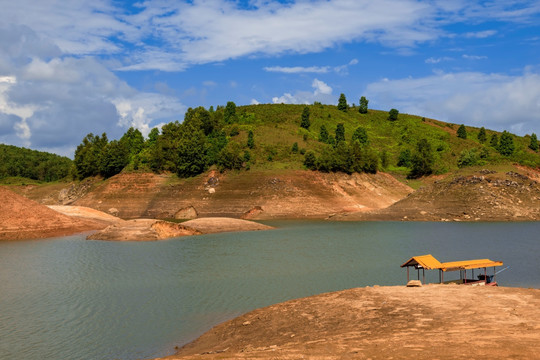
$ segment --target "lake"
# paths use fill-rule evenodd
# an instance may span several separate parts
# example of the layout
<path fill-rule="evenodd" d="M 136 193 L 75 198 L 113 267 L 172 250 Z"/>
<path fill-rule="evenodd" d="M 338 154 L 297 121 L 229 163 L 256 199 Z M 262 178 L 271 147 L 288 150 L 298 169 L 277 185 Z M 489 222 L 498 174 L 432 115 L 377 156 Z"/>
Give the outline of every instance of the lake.
<path fill-rule="evenodd" d="M 497 275 L 497 281 L 504 286 L 540 288 L 540 267 L 538 263 L 540 222 L 514 223 L 335 222 L 313 221 L 274 221 L 265 223 L 278 227 L 273 231 L 217 234 L 173 239 L 159 242 L 116 242 L 86 241 L 84 235 L 50 239 L 0 243 L 0 359 L 137 359 L 171 355 L 175 348 L 192 340 L 216 324 L 251 310 L 294 298 L 350 288 L 376 285 L 405 285 L 407 272 L 399 266 L 412 256 L 432 253 L 440 262 L 481 258 L 501 260 L 510 268 Z M 431 282 L 438 281 L 438 271 L 426 271 L 426 279 Z"/>

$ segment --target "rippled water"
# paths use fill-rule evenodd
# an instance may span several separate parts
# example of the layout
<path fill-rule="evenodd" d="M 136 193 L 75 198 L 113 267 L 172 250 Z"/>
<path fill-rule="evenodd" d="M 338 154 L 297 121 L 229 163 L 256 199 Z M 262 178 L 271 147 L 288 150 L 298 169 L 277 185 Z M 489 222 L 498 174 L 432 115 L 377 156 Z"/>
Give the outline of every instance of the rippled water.
<path fill-rule="evenodd" d="M 218 323 L 253 309 L 289 299 L 353 287 L 372 285 L 397 285 L 406 283 L 406 272 L 398 266 L 412 256 L 431 253 L 441 261 L 487 258 L 504 261 L 511 268 L 498 275 L 499 284 L 509 286 L 540 287 L 540 269 L 538 264 L 540 223 L 444 223 L 382 222 L 350 223 L 281 221 L 269 223 L 280 228 L 274 231 L 219 234 L 175 239 L 159 242 L 129 243 L 86 241 L 83 236 L 20 242 L 0 242 L 0 359 L 136 359 L 170 355 L 174 350 L 174 346 L 186 343 Z M 428 280 L 436 281 L 439 274 L 426 272 Z"/>

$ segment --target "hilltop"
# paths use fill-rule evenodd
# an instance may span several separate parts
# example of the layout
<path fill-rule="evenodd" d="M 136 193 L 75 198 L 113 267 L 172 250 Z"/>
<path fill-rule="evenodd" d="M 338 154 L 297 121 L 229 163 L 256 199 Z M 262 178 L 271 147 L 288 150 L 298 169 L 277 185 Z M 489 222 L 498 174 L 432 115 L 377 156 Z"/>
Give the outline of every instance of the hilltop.
<path fill-rule="evenodd" d="M 525 220 L 539 219 L 536 171 L 540 164 L 534 135 L 522 137 L 507 133 L 447 123 L 414 115 L 400 114 L 392 121 L 389 112 L 369 109 L 366 114 L 351 106 L 342 111 L 337 106 L 317 104 L 308 105 L 263 104 L 237 107 L 230 102 L 226 107 L 188 109 L 183 123 L 173 122 L 151 132 L 146 140 L 138 130 L 129 129 L 121 139 L 109 141 L 105 133 L 100 136 L 88 134 L 76 150 L 72 174 L 78 178 L 74 181 L 43 184 L 13 180 L 12 189 L 42 203 L 86 206 L 124 218 L 188 219 L 199 217 L 231 217 L 249 219 L 297 218 L 328 218 L 343 220 L 430 220 L 434 221 Z"/>

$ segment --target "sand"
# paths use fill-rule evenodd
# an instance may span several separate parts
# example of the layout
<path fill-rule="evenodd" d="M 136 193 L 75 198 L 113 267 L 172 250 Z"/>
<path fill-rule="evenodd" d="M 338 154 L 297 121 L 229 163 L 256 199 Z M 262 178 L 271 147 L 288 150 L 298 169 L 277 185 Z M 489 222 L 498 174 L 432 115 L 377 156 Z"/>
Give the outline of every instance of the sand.
<path fill-rule="evenodd" d="M 256 310 L 217 326 L 193 342 L 180 349 L 177 354 L 165 359 L 409 359 L 540 359 L 538 348 L 540 341 L 540 290 L 498 287 L 476 287 L 453 285 L 429 285 L 417 288 L 408 288 L 404 286 L 358 288 L 319 295 L 287 302 Z"/>

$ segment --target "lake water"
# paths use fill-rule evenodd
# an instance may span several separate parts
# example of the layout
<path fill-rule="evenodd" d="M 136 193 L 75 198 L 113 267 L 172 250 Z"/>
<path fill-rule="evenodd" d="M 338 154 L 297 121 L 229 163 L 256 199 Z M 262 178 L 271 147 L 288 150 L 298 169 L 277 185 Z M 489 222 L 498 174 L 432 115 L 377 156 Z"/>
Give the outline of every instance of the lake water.
<path fill-rule="evenodd" d="M 500 285 L 540 288 L 540 268 L 538 264 L 540 223 L 443 223 L 385 222 L 341 223 L 316 221 L 282 221 L 267 223 L 279 227 L 273 231 L 218 234 L 174 239 L 158 242 L 105 242 L 84 240 L 84 235 L 43 240 L 12 242 L 0 242 L 0 359 L 136 359 L 170 355 L 175 347 L 190 341 L 216 324 L 253 309 L 295 298 L 331 291 L 374 285 L 403 285 L 406 281 L 406 271 L 398 266 L 412 256 L 430 253 L 441 261 L 487 258 L 504 261 L 511 268 L 496 276 Z M 438 271 L 425 272 L 429 281 L 437 282 Z"/>

